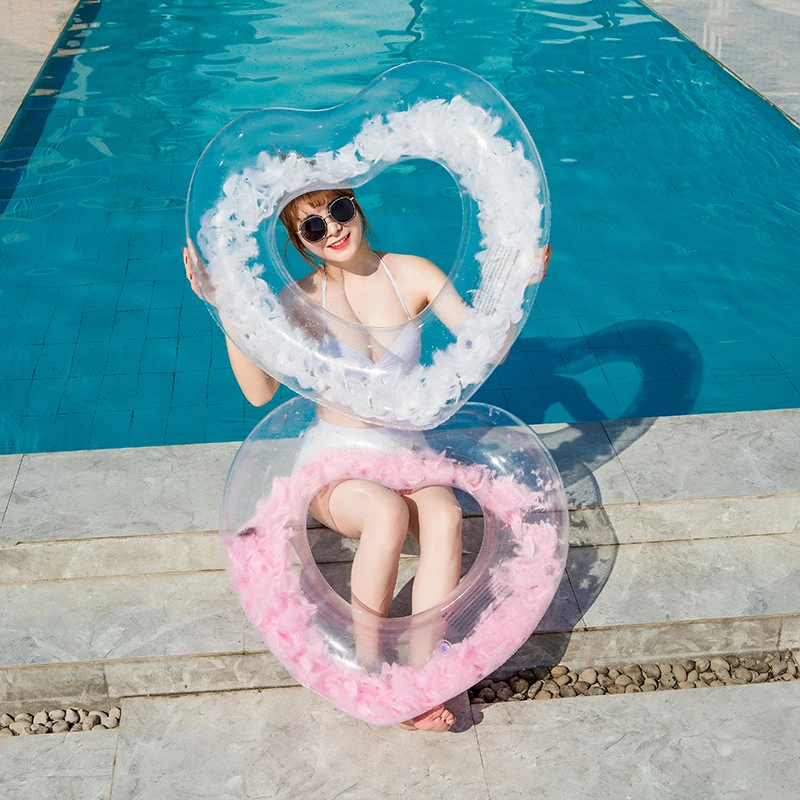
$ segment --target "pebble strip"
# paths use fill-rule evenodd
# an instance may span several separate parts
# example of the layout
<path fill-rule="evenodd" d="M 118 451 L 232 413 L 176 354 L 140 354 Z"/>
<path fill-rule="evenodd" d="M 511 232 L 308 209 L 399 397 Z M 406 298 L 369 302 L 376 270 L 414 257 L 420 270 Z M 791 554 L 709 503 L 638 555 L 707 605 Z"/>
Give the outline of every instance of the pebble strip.
<path fill-rule="evenodd" d="M 563 665 L 548 667 L 544 666 L 521 670 L 505 680 L 484 679 L 468 691 L 471 704 L 484 704 L 509 701 L 540 700 L 568 697 L 637 693 L 679 689 L 688 689 L 796 680 L 800 678 L 800 669 L 797 656 L 791 652 L 779 652 L 757 656 L 717 656 L 676 661 L 669 663 L 630 664 L 620 667 L 593 666 L 577 671 Z"/>
<path fill-rule="evenodd" d="M 112 729 L 118 727 L 121 716 L 120 707 L 113 707 L 108 711 L 95 710 L 91 711 L 74 707 L 63 709 L 43 710 L 33 714 L 23 712 L 13 716 L 6 713 L 0 714 L 0 737 L 22 735 L 71 732 Z"/>

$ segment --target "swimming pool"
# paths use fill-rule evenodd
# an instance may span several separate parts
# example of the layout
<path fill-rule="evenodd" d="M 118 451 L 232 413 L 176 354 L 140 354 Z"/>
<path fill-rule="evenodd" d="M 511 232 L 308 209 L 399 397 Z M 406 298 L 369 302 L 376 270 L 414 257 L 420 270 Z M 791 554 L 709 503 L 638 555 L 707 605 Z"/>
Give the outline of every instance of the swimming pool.
<path fill-rule="evenodd" d="M 534 134 L 548 174 L 553 200 L 553 264 L 515 350 L 475 398 L 507 408 L 529 423 L 798 406 L 800 399 L 800 272 L 800 131 L 642 5 L 631 0 L 446 2 L 378 0 L 356 10 L 321 2 L 251 2 L 87 0 L 81 3 L 0 147 L 0 324 L 2 334 L 0 453 L 242 440 L 268 409 L 248 408 L 229 373 L 223 339 L 183 278 L 180 254 L 185 196 L 193 165 L 205 144 L 227 120 L 263 106 L 324 107 L 344 101 L 382 70 L 408 60 L 439 59 L 470 68 L 497 86 L 515 106 Z M 384 246 L 429 254 L 447 269 L 452 187 L 431 170 L 397 170 L 366 192 L 365 205 Z"/>

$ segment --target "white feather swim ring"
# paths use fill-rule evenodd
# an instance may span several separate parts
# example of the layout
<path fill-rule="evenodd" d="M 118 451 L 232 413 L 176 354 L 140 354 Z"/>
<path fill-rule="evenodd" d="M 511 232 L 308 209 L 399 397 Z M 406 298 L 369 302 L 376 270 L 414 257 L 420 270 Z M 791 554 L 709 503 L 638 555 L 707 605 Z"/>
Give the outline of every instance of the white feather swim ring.
<path fill-rule="evenodd" d="M 199 285 L 214 316 L 225 320 L 224 330 L 249 359 L 293 390 L 317 403 L 370 423 L 412 430 L 430 429 L 447 419 L 475 392 L 505 355 L 529 314 L 544 267 L 544 253 L 549 231 L 549 199 L 542 165 L 528 130 L 510 105 L 491 85 L 467 70 L 443 63 L 415 62 L 390 69 L 345 104 L 324 110 L 269 109 L 246 115 L 224 128 L 206 149 L 196 166 L 187 201 L 187 238 L 197 245 L 207 267 Z M 293 320 L 321 320 L 322 309 L 297 289 L 275 241 L 279 213 L 289 200 L 313 189 L 362 186 L 390 166 L 409 159 L 431 160 L 449 170 L 461 193 L 464 222 L 456 263 L 441 266 L 472 311 L 455 332 L 442 331 L 435 300 L 415 320 L 422 332 L 422 362 L 401 373 L 377 364 L 359 364 L 321 352 L 317 340 Z"/>
<path fill-rule="evenodd" d="M 301 457 L 305 441 L 316 426 L 315 405 L 298 397 L 270 413 L 245 441 L 233 463 L 226 486 L 221 528 L 229 575 L 244 610 L 272 652 L 298 681 L 355 717 L 373 724 L 388 725 L 410 719 L 463 691 L 502 665 L 528 638 L 547 609 L 562 578 L 568 547 L 568 517 L 563 485 L 548 451 L 530 428 L 503 410 L 480 404 L 466 404 L 446 425 L 424 434 L 408 434 L 406 447 L 398 438 L 404 435 L 365 437 L 343 450 L 334 437 L 330 447 L 315 445 L 316 457 L 306 460 Z M 308 504 L 317 492 L 333 481 L 362 477 L 400 491 L 426 485 L 450 485 L 471 496 L 479 504 L 485 526 L 475 562 L 454 591 L 438 605 L 422 613 L 383 619 L 354 608 L 331 588 L 313 559 L 306 528 Z M 359 629 L 371 638 L 371 668 L 359 658 Z M 421 664 L 410 656 L 416 641 L 431 655 Z"/>

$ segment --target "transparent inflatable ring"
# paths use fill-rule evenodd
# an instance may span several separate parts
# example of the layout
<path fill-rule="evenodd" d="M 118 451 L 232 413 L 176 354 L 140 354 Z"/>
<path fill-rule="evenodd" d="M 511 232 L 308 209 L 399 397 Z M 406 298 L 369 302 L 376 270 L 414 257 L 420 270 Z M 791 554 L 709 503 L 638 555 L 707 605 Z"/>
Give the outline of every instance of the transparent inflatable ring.
<path fill-rule="evenodd" d="M 549 230 L 549 200 L 543 168 L 529 132 L 512 107 L 491 85 L 467 70 L 443 63 L 415 62 L 390 69 L 342 106 L 317 111 L 270 109 L 249 114 L 226 126 L 206 148 L 195 169 L 187 203 L 187 238 L 196 244 L 207 268 L 199 276 L 200 288 L 211 310 L 228 335 L 252 361 L 300 395 L 360 420 L 396 428 L 421 431 L 439 425 L 469 399 L 507 352 L 529 314 L 544 267 L 544 256 Z M 291 199 L 316 188 L 360 187 L 390 166 L 409 159 L 430 160 L 447 169 L 460 189 L 463 215 L 462 235 L 454 265 L 439 264 L 471 309 L 457 330 L 442 334 L 435 299 L 415 320 L 422 330 L 422 361 L 402 373 L 379 364 L 360 364 L 324 353 L 310 333 L 323 311 L 295 286 L 275 240 L 279 213 Z"/>
<path fill-rule="evenodd" d="M 554 597 L 563 574 L 568 546 L 568 520 L 563 486 L 549 453 L 530 428 L 503 410 L 479 404 L 467 404 L 444 426 L 426 434 L 424 446 L 419 443 L 420 434 L 408 434 L 408 448 L 380 444 L 323 449 L 315 459 L 293 468 L 307 431 L 314 426 L 314 406 L 298 397 L 270 413 L 244 443 L 232 465 L 226 489 L 221 529 L 229 574 L 243 608 L 272 652 L 298 681 L 352 715 L 371 724 L 388 725 L 410 719 L 465 690 L 502 665 L 528 639 Z M 421 613 L 381 619 L 351 606 L 328 585 L 313 558 L 306 530 L 306 515 L 310 499 L 326 484 L 352 478 L 366 478 L 398 491 L 429 485 L 450 485 L 472 496 L 483 512 L 484 532 L 475 562 L 453 592 L 438 605 Z M 363 646 L 372 653 L 372 667 L 364 666 Z M 262 497 L 254 514 L 253 497 Z"/>

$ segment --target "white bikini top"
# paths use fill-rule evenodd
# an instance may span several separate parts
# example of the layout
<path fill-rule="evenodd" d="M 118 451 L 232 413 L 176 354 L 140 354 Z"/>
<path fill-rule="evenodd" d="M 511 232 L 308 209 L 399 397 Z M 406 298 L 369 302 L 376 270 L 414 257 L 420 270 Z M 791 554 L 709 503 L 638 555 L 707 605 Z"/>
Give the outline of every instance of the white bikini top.
<path fill-rule="evenodd" d="M 414 323 L 394 277 L 383 260 L 379 256 L 379 261 L 386 273 L 409 320 L 395 341 L 375 363 L 364 353 L 356 348 L 337 339 L 327 333 L 327 275 L 323 273 L 322 294 L 322 306 L 325 313 L 323 318 L 325 327 L 319 351 L 333 358 L 345 358 L 354 360 L 365 366 L 375 365 L 384 368 L 407 369 L 419 363 L 421 355 L 421 338 L 419 327 Z"/>

